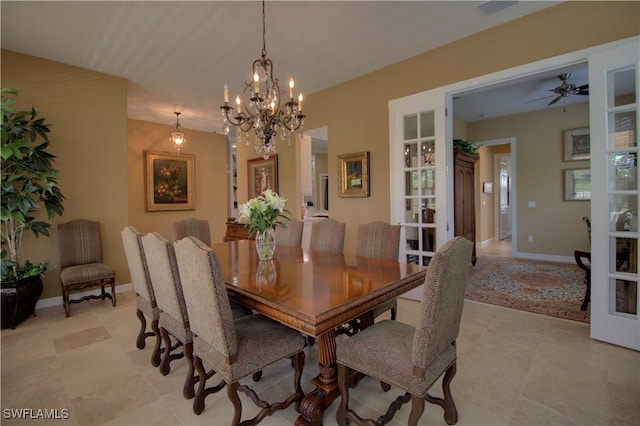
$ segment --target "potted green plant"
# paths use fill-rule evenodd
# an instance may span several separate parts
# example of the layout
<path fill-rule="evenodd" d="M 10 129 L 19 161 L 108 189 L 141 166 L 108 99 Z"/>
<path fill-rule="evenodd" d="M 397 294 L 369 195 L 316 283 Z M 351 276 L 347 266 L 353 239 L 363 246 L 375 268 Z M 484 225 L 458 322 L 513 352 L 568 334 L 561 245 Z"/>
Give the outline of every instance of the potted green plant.
<path fill-rule="evenodd" d="M 473 155 L 477 155 L 478 151 L 478 148 L 473 145 L 469 142 L 461 139 L 454 139 L 453 142 L 453 147 L 455 152 L 462 152 Z"/>
<path fill-rule="evenodd" d="M 24 233 L 31 231 L 36 238 L 40 235 L 49 236 L 50 223 L 37 219 L 37 212 L 44 208 L 49 219 L 62 214 L 64 197 L 58 186 L 59 171 L 53 165 L 55 156 L 47 151 L 50 144 L 48 136 L 50 126 L 33 108 L 29 111 L 22 111 L 14 108 L 15 99 L 6 95 L 18 96 L 18 91 L 3 88 L 1 106 L 2 112 L 1 135 L 1 207 L 0 211 L 1 231 L 2 328 L 13 327 L 28 316 L 34 313 L 36 303 L 42 292 L 42 282 L 41 277 L 47 269 L 48 261 L 34 264 L 27 260 L 23 262 L 21 256 Z"/>

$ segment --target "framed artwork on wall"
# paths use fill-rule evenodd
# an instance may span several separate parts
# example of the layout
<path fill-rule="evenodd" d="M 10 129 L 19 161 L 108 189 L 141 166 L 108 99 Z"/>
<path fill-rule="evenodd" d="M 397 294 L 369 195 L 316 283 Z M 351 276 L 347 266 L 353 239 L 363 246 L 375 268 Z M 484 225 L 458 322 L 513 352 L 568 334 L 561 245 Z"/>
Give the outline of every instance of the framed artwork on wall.
<path fill-rule="evenodd" d="M 564 169 L 564 182 L 565 186 L 564 197 L 564 201 L 587 201 L 591 199 L 591 169 Z"/>
<path fill-rule="evenodd" d="M 278 159 L 277 154 L 274 154 L 265 159 L 261 157 L 247 160 L 248 166 L 248 198 L 251 199 L 263 193 L 266 189 L 270 189 L 275 192 L 278 192 Z"/>
<path fill-rule="evenodd" d="M 159 211 L 195 210 L 195 156 L 191 154 L 178 154 L 144 150 L 145 199 L 145 212 Z"/>
<path fill-rule="evenodd" d="M 573 161 L 590 160 L 590 131 L 588 127 L 586 128 L 581 128 L 566 130 L 564 132 L 564 156 L 563 161 Z"/>
<path fill-rule="evenodd" d="M 369 160 L 369 151 L 357 153 L 338 155 L 338 176 L 339 180 L 338 185 L 338 193 L 339 197 L 351 198 L 356 197 L 368 197 L 370 193 Z"/>

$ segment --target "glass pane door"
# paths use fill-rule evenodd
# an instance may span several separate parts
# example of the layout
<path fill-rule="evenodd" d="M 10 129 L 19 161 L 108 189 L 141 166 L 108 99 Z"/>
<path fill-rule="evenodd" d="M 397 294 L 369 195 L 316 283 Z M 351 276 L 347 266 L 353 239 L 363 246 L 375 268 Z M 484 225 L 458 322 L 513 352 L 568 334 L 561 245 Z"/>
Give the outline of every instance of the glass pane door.
<path fill-rule="evenodd" d="M 591 220 L 592 227 L 591 278 L 591 336 L 596 339 L 635 349 L 640 351 L 640 331 L 638 287 L 639 278 L 638 267 L 639 256 L 638 249 L 638 223 L 640 184 L 637 168 L 638 146 L 637 126 L 639 114 L 638 96 L 640 57 L 637 47 L 638 38 L 620 46 L 605 50 L 589 57 L 590 112 L 592 187 Z"/>
<path fill-rule="evenodd" d="M 435 250 L 436 244 L 436 232 L 435 217 L 436 211 L 435 200 L 436 180 L 435 171 L 436 167 L 435 152 L 434 116 L 433 111 L 424 111 L 403 116 L 403 147 L 404 157 L 402 170 L 404 175 L 405 188 L 404 193 L 405 255 L 405 262 L 427 265 Z"/>

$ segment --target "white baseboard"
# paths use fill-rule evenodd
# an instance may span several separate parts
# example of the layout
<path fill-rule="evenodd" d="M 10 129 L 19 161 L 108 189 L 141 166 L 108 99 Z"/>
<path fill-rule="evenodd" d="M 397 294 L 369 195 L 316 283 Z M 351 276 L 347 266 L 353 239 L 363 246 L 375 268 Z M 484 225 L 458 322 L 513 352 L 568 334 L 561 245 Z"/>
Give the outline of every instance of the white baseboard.
<path fill-rule="evenodd" d="M 53 297 L 44 299 L 39 299 L 36 305 L 36 309 L 49 307 L 54 306 L 61 306 L 63 302 L 62 296 Z M 100 295 L 100 289 L 98 288 L 96 289 L 90 290 L 82 292 L 73 293 L 73 298 L 83 297 L 87 295 Z M 131 283 L 127 283 L 129 284 L 117 285 L 115 288 L 116 294 L 131 291 L 133 288 Z"/>
<path fill-rule="evenodd" d="M 518 252 L 513 254 L 513 258 L 517 258 L 533 260 L 562 263 L 575 263 L 575 258 L 570 256 L 549 255 L 537 253 L 530 253 Z"/>

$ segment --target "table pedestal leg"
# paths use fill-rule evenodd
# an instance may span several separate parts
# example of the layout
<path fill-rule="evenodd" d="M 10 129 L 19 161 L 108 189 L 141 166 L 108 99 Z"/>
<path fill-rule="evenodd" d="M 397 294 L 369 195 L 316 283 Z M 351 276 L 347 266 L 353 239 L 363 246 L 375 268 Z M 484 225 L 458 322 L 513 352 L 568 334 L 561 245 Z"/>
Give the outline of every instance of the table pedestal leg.
<path fill-rule="evenodd" d="M 323 413 L 339 395 L 339 391 L 337 383 L 336 352 L 336 335 L 335 330 L 331 330 L 319 336 L 318 351 L 319 375 L 311 381 L 317 387 L 305 396 L 300 406 L 300 411 L 301 415 L 296 419 L 295 425 L 299 426 L 304 425 L 321 425 Z"/>
<path fill-rule="evenodd" d="M 296 419 L 295 426 L 312 425 L 322 425 L 322 421 L 323 413 L 340 394 L 337 379 L 336 350 L 336 331 L 333 329 L 320 335 L 318 343 L 318 353 L 319 375 L 311 381 L 317 387 L 305 396 L 300 406 L 300 416 Z M 360 323 L 360 328 L 363 329 L 374 323 L 373 311 L 370 311 L 363 314 L 359 317 Z"/>

